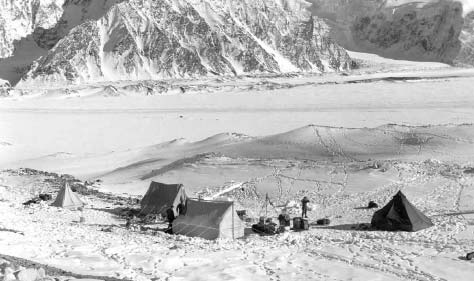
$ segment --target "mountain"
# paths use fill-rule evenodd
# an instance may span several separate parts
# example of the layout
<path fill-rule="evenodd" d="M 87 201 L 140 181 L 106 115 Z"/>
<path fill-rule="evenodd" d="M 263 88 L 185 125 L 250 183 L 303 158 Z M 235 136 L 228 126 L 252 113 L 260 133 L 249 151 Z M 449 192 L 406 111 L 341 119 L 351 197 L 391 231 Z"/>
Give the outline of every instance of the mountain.
<path fill-rule="evenodd" d="M 331 35 L 336 42 L 347 49 L 356 51 L 374 53 L 390 58 L 420 61 L 434 61 L 452 64 L 467 63 L 472 65 L 474 33 L 470 11 L 474 8 L 474 1 L 468 0 L 457 1 L 447 0 L 425 0 L 419 1 L 405 0 L 310 0 L 313 4 L 311 9 L 313 14 L 325 19 L 331 27 Z"/>
<path fill-rule="evenodd" d="M 0 58 L 8 57 L 12 55 L 14 50 L 14 41 L 22 38 L 32 33 L 37 28 L 49 28 L 55 25 L 61 16 L 63 12 L 61 8 L 64 0 L 0 0 Z"/>
<path fill-rule="evenodd" d="M 0 54 L 0 78 L 8 80 L 14 86 L 28 70 L 33 62 L 43 56 L 61 39 L 68 34 L 70 30 L 88 20 L 96 20 L 103 16 L 111 6 L 119 2 L 119 0 L 28 0 L 15 1 L 11 0 L 0 0 L 0 22 L 4 22 L 0 27 L 0 48 L 0 53 L 3 49 L 3 60 Z M 2 33 L 2 28 L 7 31 Z"/>
<path fill-rule="evenodd" d="M 466 65 L 474 65 L 474 12 L 469 12 L 464 19 L 464 26 L 461 32 L 460 37 L 461 45 L 461 49 L 455 60 L 455 64 Z"/>
<path fill-rule="evenodd" d="M 21 85 L 29 85 L 38 83 L 91 82 L 136 79 L 150 79 L 192 77 L 207 75 L 233 75 L 245 73 L 275 73 L 305 71 L 322 72 L 348 69 L 351 65 L 351 60 L 346 51 L 329 37 L 327 25 L 321 20 L 311 15 L 308 10 L 309 4 L 303 0 L 243 0 L 239 1 L 221 0 L 129 0 L 110 4 L 105 14 L 74 21 L 69 20 L 66 12 L 54 29 L 37 31 L 34 36 L 37 44 L 46 49 L 54 45 L 47 54 L 35 62 L 28 73 L 21 81 Z M 62 26 L 64 21 L 69 22 L 83 21 L 71 30 Z M 92 2 L 85 0 L 66 1 L 65 6 L 82 2 Z M 95 8 L 87 7 L 80 10 L 85 14 L 90 14 Z"/>
<path fill-rule="evenodd" d="M 10 89 L 10 83 L 8 81 L 0 79 L 0 97 L 3 96 L 7 96 Z"/>
<path fill-rule="evenodd" d="M 123 1 L 124 0 L 66 0 L 62 8 L 62 15 L 55 25 L 48 28 L 38 27 L 40 28 L 35 29 L 32 35 L 37 45 L 42 48 L 48 50 L 54 47 L 58 41 L 67 35 L 71 29 L 89 20 L 97 20 L 106 14 L 109 9 L 114 5 Z"/>

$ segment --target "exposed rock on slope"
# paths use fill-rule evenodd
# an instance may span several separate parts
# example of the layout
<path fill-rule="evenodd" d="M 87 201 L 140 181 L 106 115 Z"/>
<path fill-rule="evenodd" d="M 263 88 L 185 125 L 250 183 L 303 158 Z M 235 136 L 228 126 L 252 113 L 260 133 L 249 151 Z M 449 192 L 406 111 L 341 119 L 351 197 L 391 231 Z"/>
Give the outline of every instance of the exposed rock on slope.
<path fill-rule="evenodd" d="M 125 0 L 96 0 L 92 1 L 88 0 L 65 0 L 63 8 L 63 13 L 61 17 L 54 26 L 47 28 L 40 27 L 36 29 L 33 34 L 34 40 L 40 47 L 48 50 L 54 47 L 55 44 L 61 39 L 68 34 L 71 29 L 89 20 L 97 20 L 106 14 L 106 13 L 111 7 L 117 3 L 124 1 Z"/>
<path fill-rule="evenodd" d="M 312 10 L 315 15 L 325 18 L 332 27 L 331 34 L 339 44 L 348 49 L 356 51 L 369 52 L 392 58 L 409 60 L 430 61 L 436 61 L 448 63 L 458 63 L 461 58 L 472 56 L 472 48 L 468 44 L 473 41 L 472 29 L 469 25 L 469 16 L 466 16 L 466 25 L 463 16 L 463 4 L 465 9 L 471 9 L 468 1 L 434 0 L 414 1 L 410 0 L 402 1 L 393 0 L 389 1 L 381 0 L 310 0 L 314 3 Z"/>
<path fill-rule="evenodd" d="M 189 77 L 213 74 L 233 74 L 263 72 L 323 71 L 343 70 L 350 67 L 351 60 L 345 51 L 330 39 L 327 27 L 321 20 L 311 17 L 307 9 L 308 5 L 304 0 L 256 0 L 229 1 L 223 0 L 206 1 L 190 0 L 174 0 L 146 1 L 132 0 L 116 4 L 102 17 L 97 20 L 89 20 L 71 30 L 69 34 L 58 42 L 48 55 L 37 61 L 22 83 L 77 81 L 86 82 L 127 79 L 150 79 L 173 77 Z"/>
<path fill-rule="evenodd" d="M 46 55 L 48 50 L 52 48 L 60 39 L 67 35 L 72 28 L 88 20 L 96 20 L 103 16 L 111 6 L 123 0 L 96 0 L 92 1 L 88 0 L 44 0 L 12 1 L 0 1 L 0 24 L 4 19 L 4 24 L 0 26 L 0 48 L 2 45 L 8 46 L 3 49 L 7 57 L 0 60 L 0 78 L 8 80 L 13 86 L 17 83 L 30 67 L 33 62 L 42 56 Z M 9 31 L 2 34 L 1 29 Z"/>
<path fill-rule="evenodd" d="M 62 5 L 65 0 L 0 0 L 0 58 L 8 57 L 12 55 L 14 50 L 14 41 L 22 38 L 32 33 L 37 28 L 50 28 L 56 24 L 62 14 Z"/>
<path fill-rule="evenodd" d="M 461 49 L 454 62 L 461 65 L 474 65 L 474 12 L 470 12 L 464 19 L 464 27 L 462 31 L 460 36 L 461 44 Z"/>
<path fill-rule="evenodd" d="M 458 38 L 463 25 L 461 4 L 454 2 L 441 2 L 439 3 L 427 5 L 421 8 L 415 7 L 415 4 L 411 5 L 406 5 L 393 10 L 392 13 L 380 12 L 372 16 L 358 17 L 351 28 L 354 41 L 368 48 L 375 48 L 383 50 L 381 54 L 397 57 L 401 56 L 407 59 L 414 60 L 431 60 L 450 63 L 453 61 L 460 49 L 461 45 Z"/>
<path fill-rule="evenodd" d="M 0 79 L 0 97 L 3 96 L 7 96 L 11 87 L 9 82 L 5 80 Z"/>

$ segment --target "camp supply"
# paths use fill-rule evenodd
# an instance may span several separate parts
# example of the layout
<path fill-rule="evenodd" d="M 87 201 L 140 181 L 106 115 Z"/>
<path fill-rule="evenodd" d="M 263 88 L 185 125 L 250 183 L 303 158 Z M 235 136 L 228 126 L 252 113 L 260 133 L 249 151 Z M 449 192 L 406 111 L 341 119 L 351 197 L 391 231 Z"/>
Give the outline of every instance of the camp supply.
<path fill-rule="evenodd" d="M 467 253 L 466 256 L 466 260 L 472 260 L 474 257 L 474 252 L 469 252 L 471 253 Z"/>
<path fill-rule="evenodd" d="M 378 208 L 378 204 L 373 201 L 371 201 L 368 203 L 368 207 L 366 207 L 370 209 L 371 208 Z"/>
<path fill-rule="evenodd" d="M 309 221 L 306 219 L 302 219 L 301 222 L 301 230 L 309 230 Z"/>
<path fill-rule="evenodd" d="M 289 215 L 285 213 L 283 213 L 279 215 L 278 219 L 281 226 L 290 226 L 291 220 Z"/>
<path fill-rule="evenodd" d="M 326 218 L 322 219 L 319 219 L 316 221 L 317 225 L 328 225 L 330 224 L 330 220 Z"/>
<path fill-rule="evenodd" d="M 47 201 L 52 199 L 52 196 L 49 194 L 39 194 L 38 198 L 44 201 Z"/>
<path fill-rule="evenodd" d="M 294 217 L 293 220 L 293 229 L 295 230 L 299 230 L 301 227 L 301 222 L 302 218 L 300 217 Z"/>

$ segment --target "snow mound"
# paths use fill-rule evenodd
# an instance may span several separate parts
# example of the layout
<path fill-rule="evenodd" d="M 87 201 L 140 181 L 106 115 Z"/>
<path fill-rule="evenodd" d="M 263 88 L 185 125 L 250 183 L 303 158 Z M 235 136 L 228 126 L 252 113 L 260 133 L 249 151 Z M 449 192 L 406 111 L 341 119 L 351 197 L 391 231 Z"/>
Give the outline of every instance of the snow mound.
<path fill-rule="evenodd" d="M 287 159 L 293 157 L 311 159 L 319 159 L 323 158 L 356 160 L 401 157 L 414 157 L 422 151 L 432 154 L 450 158 L 448 153 L 453 153 L 452 158 L 458 157 L 467 158 L 464 151 L 471 151 L 474 139 L 474 126 L 468 124 L 464 125 L 426 126 L 406 126 L 393 124 L 374 128 L 342 128 L 311 125 L 285 133 L 261 138 L 245 143 L 228 146 L 216 151 L 237 157 L 276 158 Z"/>

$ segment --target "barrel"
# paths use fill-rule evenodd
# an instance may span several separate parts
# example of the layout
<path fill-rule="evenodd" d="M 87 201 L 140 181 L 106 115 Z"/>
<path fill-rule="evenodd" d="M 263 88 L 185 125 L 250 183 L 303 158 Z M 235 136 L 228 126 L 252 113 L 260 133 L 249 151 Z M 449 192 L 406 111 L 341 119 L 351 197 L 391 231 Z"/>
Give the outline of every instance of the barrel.
<path fill-rule="evenodd" d="M 301 229 L 301 225 L 302 219 L 301 217 L 294 217 L 293 220 L 293 229 L 297 230 L 300 229 Z"/>

